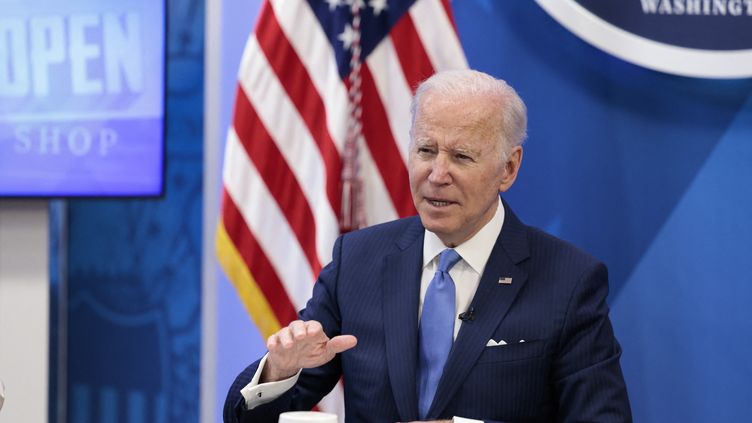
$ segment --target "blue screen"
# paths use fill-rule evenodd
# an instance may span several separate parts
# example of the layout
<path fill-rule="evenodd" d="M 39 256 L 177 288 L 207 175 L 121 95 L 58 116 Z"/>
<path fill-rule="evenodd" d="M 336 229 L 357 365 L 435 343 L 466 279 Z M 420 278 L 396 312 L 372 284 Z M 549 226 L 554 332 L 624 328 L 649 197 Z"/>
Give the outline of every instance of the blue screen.
<path fill-rule="evenodd" d="M 162 1 L 71 0 L 63 2 L 44 0 L 0 0 L 0 161 L 0 196 L 150 196 L 162 194 L 164 141 L 164 57 L 165 7 Z"/>

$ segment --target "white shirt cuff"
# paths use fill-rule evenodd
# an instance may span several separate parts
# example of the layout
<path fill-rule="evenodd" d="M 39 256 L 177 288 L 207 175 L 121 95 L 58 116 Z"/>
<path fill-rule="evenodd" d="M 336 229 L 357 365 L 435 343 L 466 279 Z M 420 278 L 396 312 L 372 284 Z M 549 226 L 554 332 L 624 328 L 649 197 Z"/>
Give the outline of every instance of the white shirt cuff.
<path fill-rule="evenodd" d="M 455 416 L 453 418 L 453 423 L 483 423 L 483 421 L 479 420 L 471 419 Z"/>
<path fill-rule="evenodd" d="M 250 383 L 241 389 L 241 393 L 245 400 L 247 409 L 250 410 L 279 398 L 283 394 L 294 386 L 298 379 L 302 368 L 298 373 L 291 377 L 280 381 L 270 382 L 259 384 L 259 380 L 267 359 L 268 353 L 262 359 Z"/>

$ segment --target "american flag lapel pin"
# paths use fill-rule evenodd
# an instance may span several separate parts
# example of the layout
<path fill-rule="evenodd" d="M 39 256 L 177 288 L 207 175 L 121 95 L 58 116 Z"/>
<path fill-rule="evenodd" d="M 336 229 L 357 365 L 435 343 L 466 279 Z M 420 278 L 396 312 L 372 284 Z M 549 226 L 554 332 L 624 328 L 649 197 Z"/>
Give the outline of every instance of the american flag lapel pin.
<path fill-rule="evenodd" d="M 509 285 L 512 284 L 512 278 L 510 277 L 500 277 L 498 281 L 499 284 Z"/>

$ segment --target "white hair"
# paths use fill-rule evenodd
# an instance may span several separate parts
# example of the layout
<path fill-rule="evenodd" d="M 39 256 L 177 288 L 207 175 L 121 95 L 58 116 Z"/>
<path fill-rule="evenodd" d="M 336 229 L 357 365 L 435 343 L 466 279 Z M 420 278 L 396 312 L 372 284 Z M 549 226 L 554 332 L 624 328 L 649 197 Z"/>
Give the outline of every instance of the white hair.
<path fill-rule="evenodd" d="M 412 120 L 411 127 L 414 125 L 419 106 L 422 98 L 429 93 L 455 98 L 484 95 L 494 98 L 499 110 L 500 128 L 499 140 L 504 159 L 512 147 L 523 144 L 527 136 L 527 112 L 525 104 L 514 89 L 504 81 L 482 72 L 468 69 L 452 70 L 438 72 L 421 83 L 418 87 L 411 103 L 411 114 Z"/>

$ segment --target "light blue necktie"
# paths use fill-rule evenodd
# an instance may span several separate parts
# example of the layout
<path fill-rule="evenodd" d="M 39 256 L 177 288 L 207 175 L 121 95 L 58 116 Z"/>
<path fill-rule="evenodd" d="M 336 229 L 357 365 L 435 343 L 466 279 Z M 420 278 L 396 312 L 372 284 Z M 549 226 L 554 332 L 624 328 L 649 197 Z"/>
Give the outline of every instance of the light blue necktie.
<path fill-rule="evenodd" d="M 449 270 L 461 259 L 460 255 L 453 249 L 446 249 L 440 254 L 438 269 L 429 285 L 424 299 L 419 331 L 419 374 L 418 383 L 419 415 L 421 419 L 426 418 L 453 343 L 455 312 L 455 287 L 454 282 L 449 274 Z"/>

